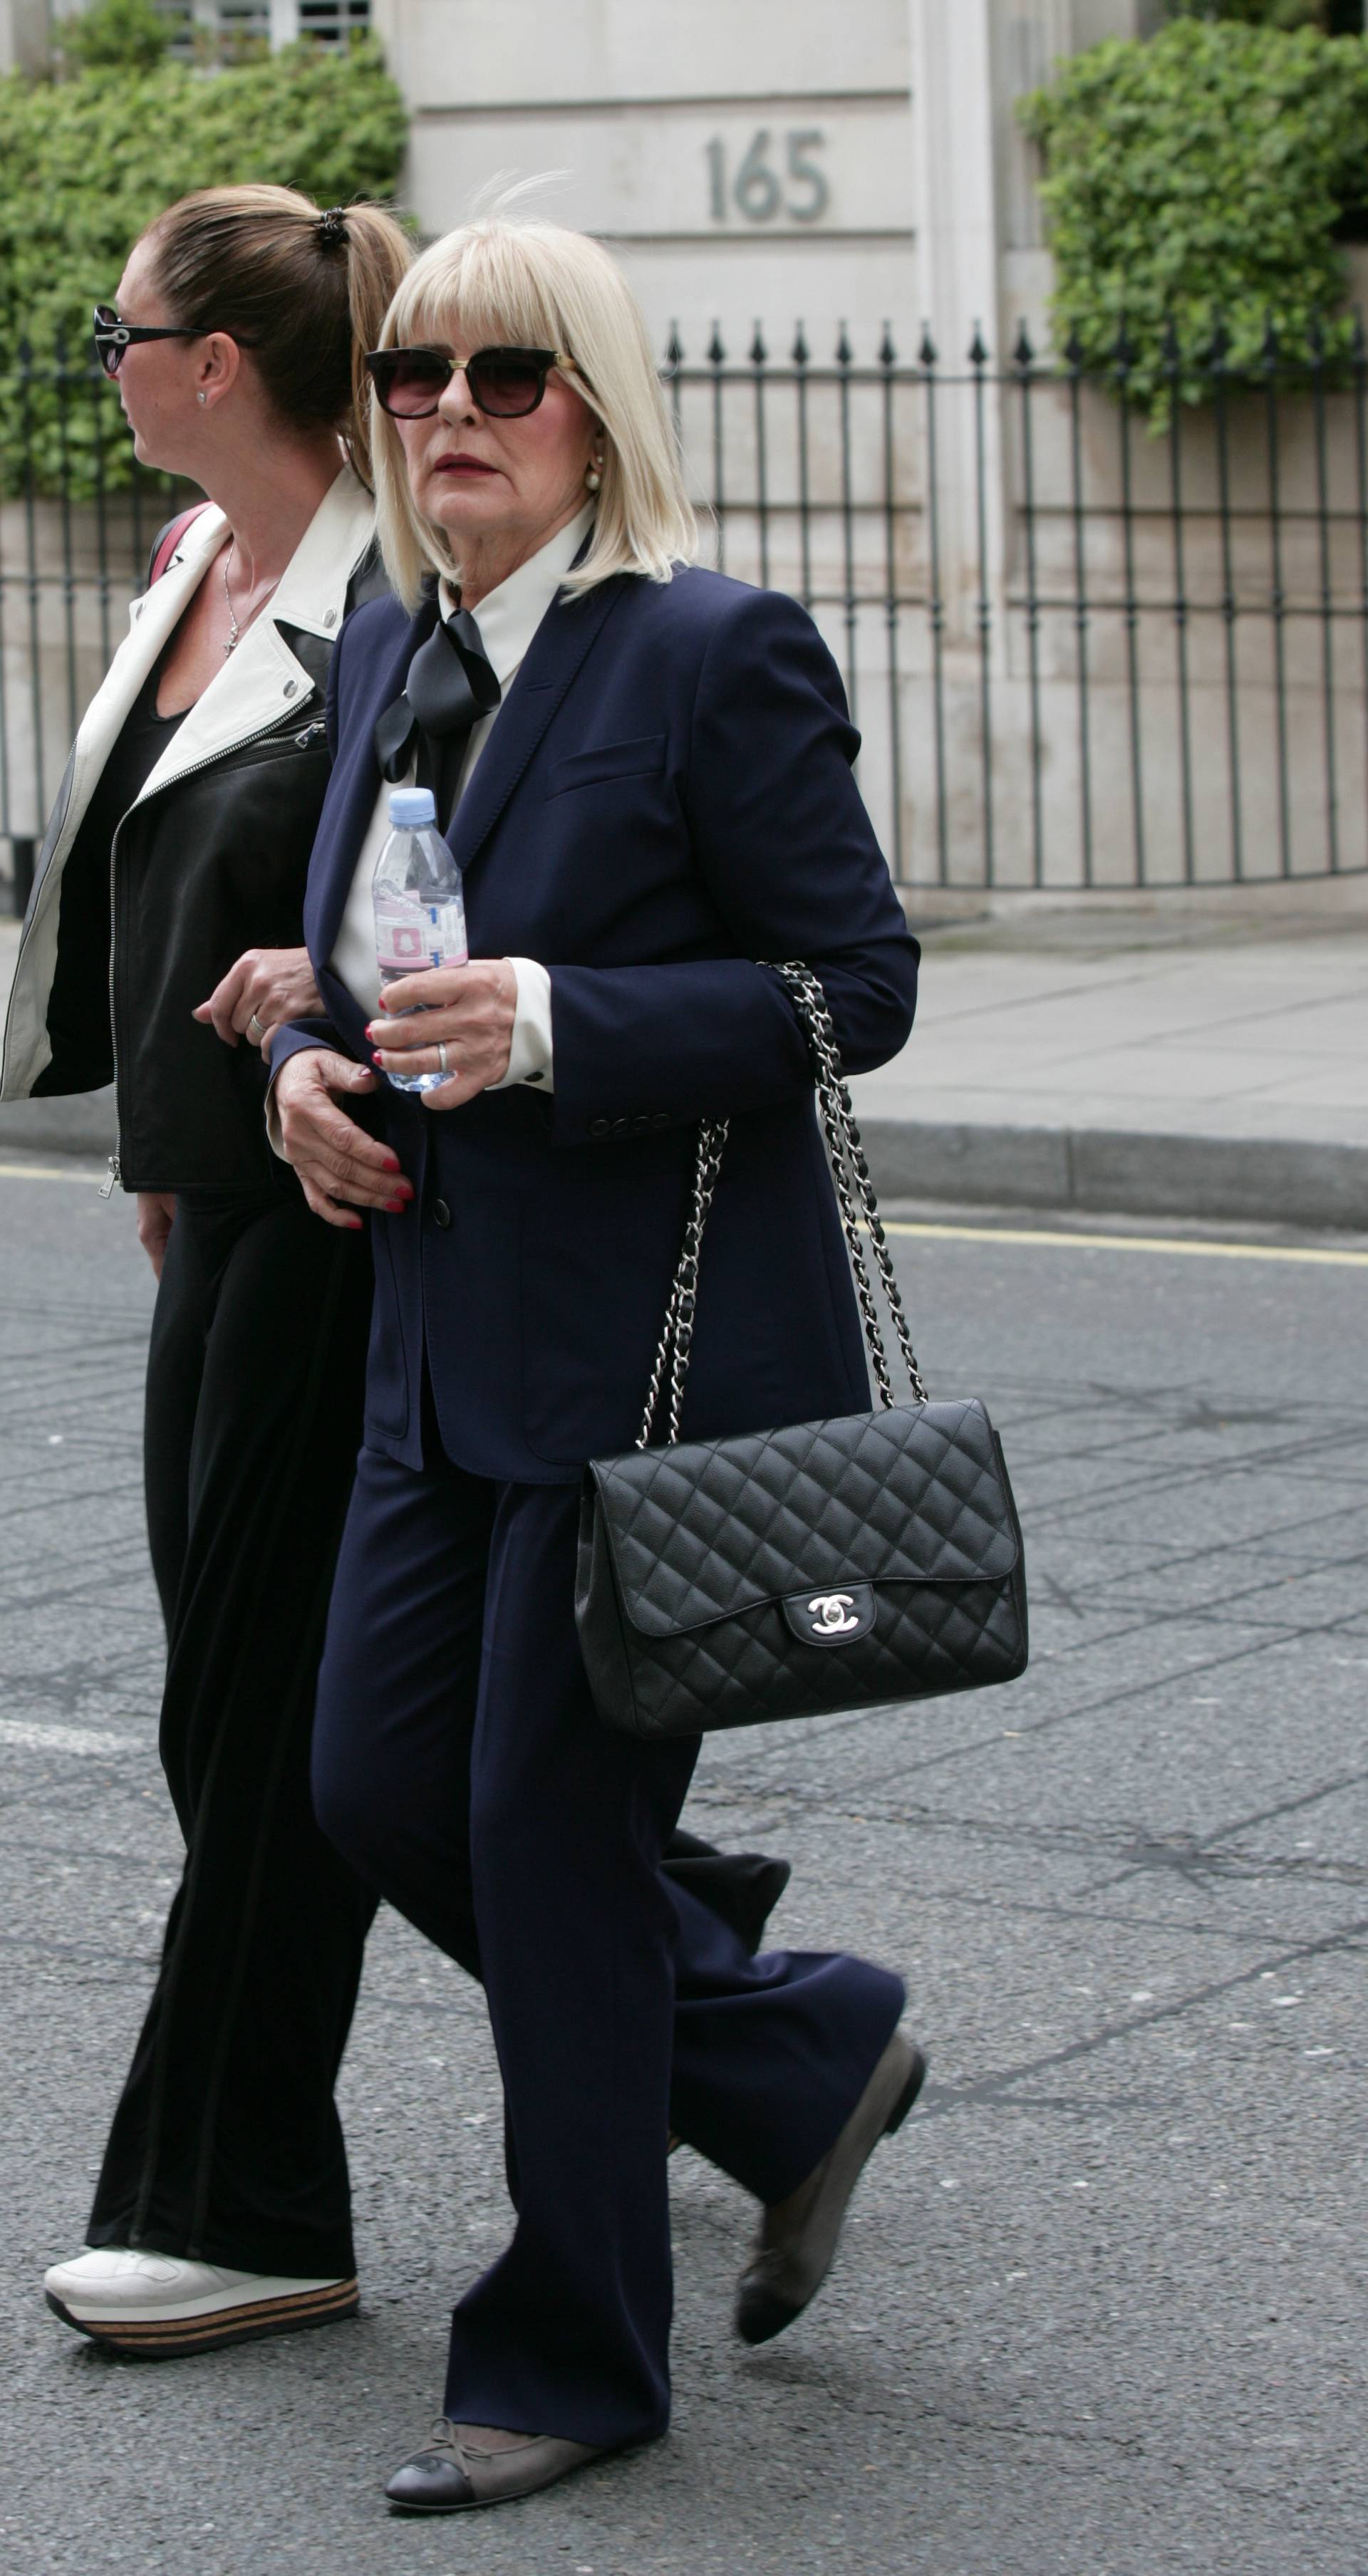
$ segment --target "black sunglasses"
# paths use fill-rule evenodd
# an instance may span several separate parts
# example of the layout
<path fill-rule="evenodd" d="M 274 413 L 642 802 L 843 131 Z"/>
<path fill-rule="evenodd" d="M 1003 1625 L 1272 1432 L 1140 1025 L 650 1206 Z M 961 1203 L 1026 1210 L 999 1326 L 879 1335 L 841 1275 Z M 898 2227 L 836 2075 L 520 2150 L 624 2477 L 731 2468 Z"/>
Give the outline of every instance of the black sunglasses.
<path fill-rule="evenodd" d="M 453 374 L 463 371 L 471 400 L 486 416 L 502 419 L 525 417 L 540 406 L 551 367 L 571 368 L 574 362 L 555 350 L 515 347 L 490 347 L 459 361 L 454 355 L 430 348 L 387 348 L 366 353 L 365 363 L 381 407 L 394 417 L 413 419 L 433 416 Z"/>
<path fill-rule="evenodd" d="M 177 337 L 198 337 L 219 326 L 139 326 L 123 322 L 113 308 L 100 304 L 93 308 L 93 336 L 97 357 L 106 376 L 112 379 L 116 376 L 127 348 L 132 345 Z M 255 342 L 234 331 L 231 335 L 239 347 L 255 347 Z"/>

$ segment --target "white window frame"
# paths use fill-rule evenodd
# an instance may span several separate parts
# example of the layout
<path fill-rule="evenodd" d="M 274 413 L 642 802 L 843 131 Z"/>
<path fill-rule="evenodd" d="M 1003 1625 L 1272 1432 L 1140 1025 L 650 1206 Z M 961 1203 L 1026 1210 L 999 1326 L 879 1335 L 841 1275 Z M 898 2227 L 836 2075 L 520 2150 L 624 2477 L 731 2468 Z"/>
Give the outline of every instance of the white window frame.
<path fill-rule="evenodd" d="M 271 50 L 276 51 L 297 41 L 302 33 L 306 35 L 312 31 L 306 19 L 301 27 L 300 0 L 257 0 Z M 204 29 L 215 40 L 226 28 L 242 22 L 226 16 L 219 0 L 187 0 L 187 14 L 193 26 Z M 363 29 L 371 25 L 373 0 L 362 0 L 362 11 L 358 13 L 355 0 L 335 0 L 339 34 L 353 25 Z"/>

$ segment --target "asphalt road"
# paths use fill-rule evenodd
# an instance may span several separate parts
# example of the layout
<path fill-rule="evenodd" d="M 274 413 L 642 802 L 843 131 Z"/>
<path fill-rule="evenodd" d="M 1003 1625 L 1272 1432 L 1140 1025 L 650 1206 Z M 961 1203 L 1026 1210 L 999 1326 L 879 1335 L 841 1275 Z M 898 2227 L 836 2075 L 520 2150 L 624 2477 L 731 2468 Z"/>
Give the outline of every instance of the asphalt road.
<path fill-rule="evenodd" d="M 94 2158 L 148 1987 L 178 1851 L 153 1752 L 160 1637 L 143 1548 L 138 1449 L 140 1374 L 152 1293 L 124 1202 L 103 1207 L 76 1165 L 47 1180 L 11 1159 L 0 1176 L 0 1342 L 4 1373 L 0 1786 L 4 2227 L 0 2242 L 4 2449 L 0 2558 L 6 2576 L 158 2570 L 158 2576 L 402 2576 L 459 2567 L 505 2576 L 800 2576 L 812 2568 L 868 2576 L 1359 2576 L 1368 2563 L 1363 2173 L 1368 1847 L 1364 1819 L 1368 1499 L 1364 1246 L 1332 1261 L 993 1234 L 897 1238 L 933 1390 L 983 1392 L 1003 1432 L 1026 1527 L 1035 1623 L 1032 1669 L 1010 1692 L 730 1739 L 707 1751 L 690 1817 L 720 1838 L 788 1851 L 797 1867 L 777 1925 L 794 1946 L 852 1943 L 901 1967 L 934 2065 L 923 2108 L 870 2167 L 828 2292 L 781 2342 L 750 2355 L 729 2334 L 730 2293 L 751 2221 L 741 2196 L 690 2157 L 676 2158 L 676 2416 L 669 2441 L 522 2506 L 454 2525 L 387 2519 L 379 2483 L 437 2406 L 446 2305 L 505 2233 L 497 2083 L 478 1996 L 390 1916 L 377 1929 L 343 2090 L 360 2210 L 364 2316 L 321 2333 L 160 2368 L 109 2361 L 47 2316 L 40 2271 L 79 2243 Z"/>

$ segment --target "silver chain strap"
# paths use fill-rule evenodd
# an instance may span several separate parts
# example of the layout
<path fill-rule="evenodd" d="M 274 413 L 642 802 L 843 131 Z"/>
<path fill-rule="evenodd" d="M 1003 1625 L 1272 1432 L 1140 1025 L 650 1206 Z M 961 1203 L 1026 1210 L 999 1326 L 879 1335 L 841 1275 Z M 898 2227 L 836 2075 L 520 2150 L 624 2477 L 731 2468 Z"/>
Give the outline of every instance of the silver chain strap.
<path fill-rule="evenodd" d="M 771 968 L 784 981 L 803 1027 L 815 1065 L 818 1102 L 871 1363 L 883 1406 L 892 1408 L 895 1399 L 878 1312 L 866 1261 L 862 1229 L 867 1233 L 915 1401 L 927 1402 L 927 1391 L 916 1360 L 823 990 L 816 976 L 800 961 Z M 702 1236 L 716 1187 L 730 1123 L 724 1120 L 706 1120 L 700 1125 L 691 1201 L 680 1259 L 653 1368 L 637 1448 L 651 1446 L 652 1424 L 669 1373 L 668 1444 L 677 1443 L 693 1331 Z"/>
<path fill-rule="evenodd" d="M 684 1240 L 661 1340 L 656 1355 L 637 1447 L 644 1450 L 650 1445 L 652 1425 L 668 1367 L 670 1383 L 667 1441 L 671 1446 L 678 1441 L 681 1411 L 692 1338 L 702 1235 L 715 1190 L 730 1121 L 704 1121 L 700 1126 L 691 1201 Z"/>
<path fill-rule="evenodd" d="M 929 1400 L 916 1358 L 849 1092 L 844 1078 L 835 1033 L 820 982 L 802 962 L 774 966 L 793 999 L 816 1063 L 818 1100 L 871 1360 L 882 1401 L 887 1408 L 895 1401 L 876 1307 L 864 1259 L 860 1222 L 864 1222 L 914 1398 L 918 1403 Z"/>

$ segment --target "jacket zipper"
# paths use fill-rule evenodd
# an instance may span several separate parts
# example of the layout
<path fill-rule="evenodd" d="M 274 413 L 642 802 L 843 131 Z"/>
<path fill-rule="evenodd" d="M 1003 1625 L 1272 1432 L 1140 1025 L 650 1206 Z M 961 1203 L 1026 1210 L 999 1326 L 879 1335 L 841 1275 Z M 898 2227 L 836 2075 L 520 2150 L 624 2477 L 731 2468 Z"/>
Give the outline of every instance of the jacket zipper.
<path fill-rule="evenodd" d="M 117 894 L 116 871 L 118 843 L 125 821 L 151 803 L 156 796 L 215 765 L 223 758 L 249 747 L 278 728 L 282 720 L 277 716 L 234 744 L 177 772 L 149 793 L 145 792 L 118 822 L 111 843 L 110 874 L 110 939 L 109 994 L 111 1049 L 114 1071 L 116 1134 L 116 1151 L 108 1159 L 107 1179 L 100 1185 L 99 1197 L 107 1202 L 122 1179 L 122 1128 L 119 1101 L 119 1075 L 115 978 L 117 932 Z M 312 725 L 294 737 L 297 744 L 305 743 L 316 728 Z"/>

